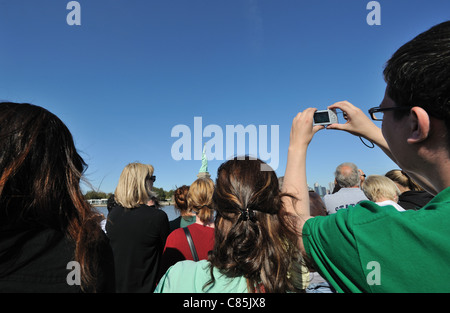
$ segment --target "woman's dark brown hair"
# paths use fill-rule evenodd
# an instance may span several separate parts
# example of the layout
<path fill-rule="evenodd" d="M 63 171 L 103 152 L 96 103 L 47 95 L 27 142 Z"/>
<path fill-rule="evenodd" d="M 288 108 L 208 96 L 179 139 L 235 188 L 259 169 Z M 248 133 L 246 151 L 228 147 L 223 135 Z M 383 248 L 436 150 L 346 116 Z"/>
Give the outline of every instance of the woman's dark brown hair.
<path fill-rule="evenodd" d="M 35 105 L 4 102 L 0 104 L 0 227 L 12 227 L 16 226 L 32 228 L 52 228 L 62 231 L 75 245 L 75 261 L 79 262 L 81 269 L 81 286 L 83 290 L 95 291 L 96 264 L 98 260 L 97 241 L 102 234 L 102 230 L 98 225 L 100 217 L 85 200 L 79 185 L 86 164 L 76 150 L 71 133 L 60 119 L 48 111 Z"/>
<path fill-rule="evenodd" d="M 180 214 L 186 212 L 188 208 L 187 197 L 189 190 L 189 186 L 185 185 L 184 185 L 180 187 L 179 187 L 175 190 L 174 195 L 175 208 L 179 210 Z"/>
<path fill-rule="evenodd" d="M 214 284 L 213 267 L 217 268 L 223 274 L 229 277 L 245 276 L 249 292 L 294 292 L 301 291 L 300 254 L 298 250 L 298 235 L 294 228 L 292 218 L 283 210 L 283 206 L 277 177 L 274 171 L 261 171 L 269 166 L 257 159 L 239 157 L 226 162 L 219 167 L 213 199 L 214 205 L 217 212 L 215 223 L 215 245 L 209 256 L 212 280 L 205 285 Z"/>

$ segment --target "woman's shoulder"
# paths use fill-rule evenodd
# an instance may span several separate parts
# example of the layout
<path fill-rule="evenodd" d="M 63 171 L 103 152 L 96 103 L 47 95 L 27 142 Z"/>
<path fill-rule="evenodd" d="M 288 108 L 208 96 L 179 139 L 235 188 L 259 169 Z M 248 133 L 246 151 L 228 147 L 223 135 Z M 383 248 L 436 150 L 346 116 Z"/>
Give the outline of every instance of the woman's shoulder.
<path fill-rule="evenodd" d="M 172 240 L 178 241 L 181 238 L 187 237 L 186 236 L 183 229 L 181 228 L 177 228 L 171 232 L 170 233 L 168 237 L 167 236 L 167 241 L 170 242 Z"/>
<path fill-rule="evenodd" d="M 210 227 L 198 224 L 199 223 L 194 223 L 186 227 L 188 228 L 190 232 L 204 233 L 208 233 L 214 234 L 214 230 L 215 231 L 213 227 Z"/>
<path fill-rule="evenodd" d="M 189 260 L 185 260 L 176 263 L 168 269 L 159 282 L 155 290 L 155 293 L 165 293 L 202 292 L 202 289 L 206 282 L 210 279 L 209 272 L 209 264 L 207 260 L 204 260 L 196 262 Z"/>
<path fill-rule="evenodd" d="M 196 274 L 201 274 L 204 272 L 208 271 L 209 274 L 209 268 L 210 270 L 209 262 L 206 260 L 202 260 L 197 262 L 190 260 L 186 260 L 184 261 L 178 262 L 173 266 L 172 267 L 174 271 L 183 272 L 187 270 L 187 271 L 191 271 L 195 273 Z"/>
<path fill-rule="evenodd" d="M 159 221 L 157 222 L 165 221 L 169 222 L 167 214 L 163 210 L 158 208 L 154 206 L 149 206 L 144 204 L 140 204 L 142 205 L 130 210 L 135 214 L 135 218 L 144 219 L 149 219 L 153 221 Z"/>
<path fill-rule="evenodd" d="M 203 260 L 196 262 L 189 260 L 178 262 L 170 268 L 161 279 L 155 291 L 157 293 L 190 293 L 219 292 L 236 292 L 238 293 L 247 292 L 247 285 L 245 277 L 227 277 L 221 273 L 217 268 L 213 268 L 212 272 L 214 276 L 214 281 L 212 281 L 211 270 L 211 265 L 209 261 Z"/>

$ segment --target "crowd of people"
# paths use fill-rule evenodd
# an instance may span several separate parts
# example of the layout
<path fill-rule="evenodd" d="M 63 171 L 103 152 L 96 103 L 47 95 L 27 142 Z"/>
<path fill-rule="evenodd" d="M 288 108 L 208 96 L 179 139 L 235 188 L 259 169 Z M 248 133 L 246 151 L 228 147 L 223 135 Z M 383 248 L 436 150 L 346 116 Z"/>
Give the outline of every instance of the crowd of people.
<path fill-rule="evenodd" d="M 345 100 L 328 106 L 343 111 L 347 123 L 327 125 L 327 129 L 344 131 L 371 141 L 385 152 L 401 169 L 367 176 L 354 163 L 348 162 L 336 166 L 334 192 L 322 198 L 308 190 L 306 175 L 306 153 L 314 135 L 325 127 L 313 125 L 314 107 L 297 114 L 292 123 L 285 175 L 282 180 L 273 171 L 263 170 L 269 166 L 259 159 L 239 156 L 219 166 L 215 182 L 208 178 L 200 178 L 176 190 L 174 199 L 181 216 L 171 222 L 159 207 L 152 190 L 156 177 L 152 165 L 131 162 L 122 171 L 114 195 L 108 203 L 108 214 L 104 231 L 100 226 L 103 218 L 85 200 L 79 185 L 87 165 L 76 150 L 71 133 L 58 117 L 43 108 L 31 104 L 0 102 L 0 292 L 236 292 L 269 293 L 300 292 L 449 292 L 447 260 L 450 254 L 448 219 L 450 192 L 450 22 L 444 22 L 419 35 L 396 51 L 385 67 L 386 92 L 381 106 L 368 110 L 373 121 L 383 121 L 381 130 L 358 108 Z M 374 261 L 380 268 L 377 279 L 367 279 Z M 76 264 L 73 275 L 79 279 L 70 280 L 67 264 Z"/>

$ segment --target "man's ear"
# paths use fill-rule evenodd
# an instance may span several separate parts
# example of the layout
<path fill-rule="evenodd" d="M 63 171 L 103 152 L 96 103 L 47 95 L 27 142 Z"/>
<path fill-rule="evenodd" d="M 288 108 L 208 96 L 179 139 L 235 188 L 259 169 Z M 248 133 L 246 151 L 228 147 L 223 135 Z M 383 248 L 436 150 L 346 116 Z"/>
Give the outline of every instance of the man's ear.
<path fill-rule="evenodd" d="M 407 137 L 407 142 L 410 144 L 418 143 L 423 141 L 428 138 L 430 131 L 430 118 L 427 112 L 423 108 L 415 106 L 411 109 L 410 114 L 410 133 L 408 139 Z"/>

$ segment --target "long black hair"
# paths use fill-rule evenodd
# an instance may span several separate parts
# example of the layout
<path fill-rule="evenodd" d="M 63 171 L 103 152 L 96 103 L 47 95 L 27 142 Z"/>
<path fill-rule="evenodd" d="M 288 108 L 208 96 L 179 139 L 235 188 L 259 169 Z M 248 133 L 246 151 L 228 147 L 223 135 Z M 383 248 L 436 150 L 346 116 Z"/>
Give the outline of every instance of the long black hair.
<path fill-rule="evenodd" d="M 79 262 L 81 267 L 81 281 L 83 290 L 94 290 L 97 256 L 96 243 L 99 237 L 103 235 L 98 223 L 100 217 L 85 200 L 80 187 L 80 180 L 87 165 L 76 150 L 72 136 L 65 124 L 56 116 L 43 108 L 31 104 L 4 102 L 0 104 L 0 227 L 5 228 L 23 227 L 32 228 L 52 228 L 62 231 L 75 245 L 75 260 Z"/>

